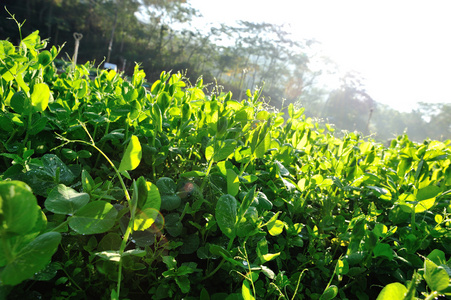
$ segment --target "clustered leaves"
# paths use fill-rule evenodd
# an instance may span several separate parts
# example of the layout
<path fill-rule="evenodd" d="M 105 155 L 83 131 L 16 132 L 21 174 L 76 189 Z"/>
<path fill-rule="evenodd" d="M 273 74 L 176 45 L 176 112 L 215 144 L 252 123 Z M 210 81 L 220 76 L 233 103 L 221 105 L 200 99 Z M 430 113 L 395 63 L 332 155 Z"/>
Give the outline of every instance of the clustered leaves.
<path fill-rule="evenodd" d="M 450 204 L 451 160 L 449 142 L 425 141 L 422 145 L 411 142 L 406 135 L 394 139 L 388 147 L 363 138 L 358 133 L 345 133 L 343 138 L 336 138 L 329 126 L 324 128 L 303 115 L 303 110 L 289 105 L 284 112 L 271 112 L 260 99 L 260 90 L 248 91 L 245 99 L 233 99 L 232 93 L 205 95 L 202 78 L 192 85 L 180 74 L 163 73 L 150 89 L 144 87 L 145 73 L 136 66 L 133 78 L 126 79 L 113 71 L 98 70 L 94 80 L 89 77 L 88 65 L 76 67 L 58 75 L 51 63 L 59 51 L 46 51 L 36 32 L 15 47 L 7 41 L 0 41 L 1 156 L 0 209 L 0 285 L 2 294 L 18 297 L 30 292 L 45 298 L 82 298 L 223 299 L 410 299 L 450 295 L 451 208 Z"/>

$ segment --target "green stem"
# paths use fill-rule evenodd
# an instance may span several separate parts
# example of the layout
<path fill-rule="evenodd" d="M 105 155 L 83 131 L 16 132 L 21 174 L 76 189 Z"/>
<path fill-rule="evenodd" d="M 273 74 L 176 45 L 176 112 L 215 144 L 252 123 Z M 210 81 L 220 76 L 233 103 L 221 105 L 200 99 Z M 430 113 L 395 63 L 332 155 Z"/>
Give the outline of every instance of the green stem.
<path fill-rule="evenodd" d="M 436 299 L 439 295 L 440 294 L 436 291 L 433 292 L 426 297 L 425 300 L 431 300 Z"/>
<path fill-rule="evenodd" d="M 17 129 L 14 129 L 9 138 L 6 142 L 5 144 L 8 145 L 10 141 L 14 138 L 16 133 L 17 133 Z"/>
<path fill-rule="evenodd" d="M 252 156 L 246 164 L 245 164 L 240 173 L 239 176 L 242 176 L 244 172 L 245 171 L 252 160 L 253 157 Z"/>
<path fill-rule="evenodd" d="M 107 122 L 106 129 L 104 135 L 107 135 L 109 131 L 110 122 Z M 96 161 L 94 165 L 94 168 L 96 168 L 98 164 L 100 158 L 100 154 L 99 154 L 96 159 Z M 103 141 L 100 147 L 101 148 L 103 148 L 105 144 L 105 141 Z M 109 119 L 109 114 L 108 116 L 108 121 Z"/>
<path fill-rule="evenodd" d="M 414 207 L 412 212 L 411 215 L 411 221 L 412 233 L 415 233 L 416 229 L 415 216 L 415 207 Z"/>
<path fill-rule="evenodd" d="M 154 181 L 158 180 L 156 178 L 156 174 L 155 163 L 154 165 L 155 160 L 153 158 L 152 162 L 153 160 L 152 167 L 152 171 L 153 179 Z M 156 148 L 155 147 L 155 144 L 156 134 L 153 134 L 152 137 L 152 147 Z M 157 152 L 155 155 L 156 156 Z"/>
<path fill-rule="evenodd" d="M 217 267 L 210 273 L 201 279 L 203 280 L 207 279 L 215 274 L 221 268 L 225 261 L 225 258 L 223 258 Z M 234 238 L 231 238 L 228 244 L 227 251 L 231 251 L 230 250 L 233 244 Z"/>
<path fill-rule="evenodd" d="M 65 269 L 66 268 L 62 268 L 63 272 L 65 273 L 67 277 L 76 288 L 80 291 L 84 290 L 74 281 L 70 275 Z"/>
<path fill-rule="evenodd" d="M 24 148 L 28 140 L 29 132 L 31 128 L 32 114 L 31 109 L 28 116 L 28 122 L 27 126 L 26 133 L 23 143 Z"/>
<path fill-rule="evenodd" d="M 298 290 L 300 283 L 301 278 L 303 274 L 307 269 L 304 269 L 299 276 L 297 284 L 295 291 L 291 300 L 294 300 Z"/>
<path fill-rule="evenodd" d="M 48 231 L 54 232 L 58 232 L 59 229 L 62 228 L 67 225 L 68 221 L 69 223 L 70 218 L 66 219 L 63 223 L 60 224 L 56 227 Z"/>
<path fill-rule="evenodd" d="M 122 270 L 122 256 L 124 252 L 127 245 L 128 240 L 132 232 L 133 220 L 132 218 L 131 218 L 128 224 L 128 226 L 123 238 L 119 252 L 120 257 L 119 258 L 119 267 L 118 274 L 117 293 L 119 299 L 120 293 L 121 284 Z"/>
<path fill-rule="evenodd" d="M 203 190 L 207 182 L 207 179 L 212 167 L 213 163 L 213 159 L 210 159 L 208 167 L 200 188 L 201 193 L 203 194 Z"/>

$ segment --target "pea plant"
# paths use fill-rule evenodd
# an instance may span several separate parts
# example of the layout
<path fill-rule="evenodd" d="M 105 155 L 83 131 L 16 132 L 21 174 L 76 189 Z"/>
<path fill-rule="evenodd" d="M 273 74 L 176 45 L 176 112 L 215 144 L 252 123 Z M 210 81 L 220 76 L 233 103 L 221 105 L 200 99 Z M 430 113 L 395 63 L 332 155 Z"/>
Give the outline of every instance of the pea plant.
<path fill-rule="evenodd" d="M 146 88 L 145 73 L 137 63 L 133 76 L 127 79 L 117 72 L 97 69 L 95 79 L 89 78 L 90 64 L 71 66 L 59 75 L 53 63 L 61 48 L 46 49 L 46 44 L 35 31 L 16 46 L 6 40 L 0 42 L 0 296 L 15 299 L 35 298 L 54 299 L 134 299 L 139 298 L 166 299 L 432 299 L 451 296 L 451 141 L 442 142 L 427 140 L 420 144 L 410 141 L 407 135 L 395 137 L 388 147 L 356 132 L 335 133 L 333 126 L 317 123 L 291 104 L 278 111 L 264 103 L 261 89 L 247 91 L 243 100 L 217 90 L 209 95 L 201 77 L 193 84 L 181 73 L 162 72 L 158 80 Z"/>

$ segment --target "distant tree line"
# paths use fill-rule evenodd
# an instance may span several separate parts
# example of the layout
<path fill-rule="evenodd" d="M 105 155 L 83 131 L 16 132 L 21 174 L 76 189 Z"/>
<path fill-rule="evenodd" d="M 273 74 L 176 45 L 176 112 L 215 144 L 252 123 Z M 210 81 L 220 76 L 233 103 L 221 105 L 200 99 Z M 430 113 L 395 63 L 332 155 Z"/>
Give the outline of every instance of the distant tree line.
<path fill-rule="evenodd" d="M 306 115 L 334 124 L 338 130 L 358 131 L 382 141 L 387 140 L 399 134 L 407 133 L 411 139 L 421 141 L 427 138 L 444 140 L 450 138 L 451 124 L 451 104 L 421 104 L 420 108 L 407 113 L 396 111 L 375 101 L 366 93 L 363 82 L 356 74 L 348 74 L 342 78 L 341 87 L 331 90 L 316 84 L 322 73 L 312 71 L 310 65 L 314 52 L 311 47 L 316 42 L 312 40 L 295 40 L 283 26 L 267 23 L 240 22 L 234 25 L 206 26 L 200 30 L 190 24 L 199 13 L 185 0 L 4 0 L 0 16 L 0 38 L 18 44 L 20 39 L 18 27 L 9 17 L 6 8 L 20 22 L 26 20 L 22 28 L 23 37 L 38 29 L 42 38 L 48 38 L 50 45 L 61 45 L 65 43 L 61 58 L 67 60 L 72 57 L 75 43 L 73 32 L 83 33 L 78 54 L 78 63 L 92 62 L 97 66 L 103 62 L 115 63 L 127 76 L 133 72 L 134 65 L 137 61 L 145 71 L 149 82 L 155 81 L 163 70 L 187 72 L 187 77 L 195 79 L 202 76 L 205 82 L 213 83 L 209 86 L 210 92 L 232 91 L 235 99 L 244 98 L 246 90 L 263 86 L 264 98 L 270 105 L 283 110 L 290 102 L 306 108 Z"/>

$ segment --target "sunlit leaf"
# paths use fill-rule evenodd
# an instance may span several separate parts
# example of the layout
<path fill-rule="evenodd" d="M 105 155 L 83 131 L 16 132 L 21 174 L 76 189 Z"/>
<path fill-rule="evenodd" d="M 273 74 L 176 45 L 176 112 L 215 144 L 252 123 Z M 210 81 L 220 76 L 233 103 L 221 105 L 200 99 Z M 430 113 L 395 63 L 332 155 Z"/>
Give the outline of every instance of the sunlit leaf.
<path fill-rule="evenodd" d="M 141 160 L 142 154 L 142 150 L 141 145 L 137 136 L 133 135 L 132 136 L 121 161 L 120 165 L 118 169 L 119 172 L 126 171 L 130 171 L 135 169 L 139 164 Z"/>
<path fill-rule="evenodd" d="M 245 300 L 254 300 L 255 298 L 252 294 L 252 293 L 249 281 L 248 280 L 244 280 L 242 286 L 242 295 L 244 299 Z"/>
<path fill-rule="evenodd" d="M 239 179 L 237 174 L 231 169 L 227 169 L 227 191 L 229 195 L 235 196 L 238 194 L 240 185 Z"/>
<path fill-rule="evenodd" d="M 32 106 L 35 111 L 42 112 L 47 108 L 50 97 L 50 90 L 48 86 L 44 83 L 38 83 L 33 86 L 33 92 L 31 95 L 31 102 Z"/>

